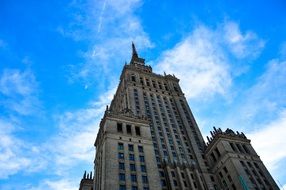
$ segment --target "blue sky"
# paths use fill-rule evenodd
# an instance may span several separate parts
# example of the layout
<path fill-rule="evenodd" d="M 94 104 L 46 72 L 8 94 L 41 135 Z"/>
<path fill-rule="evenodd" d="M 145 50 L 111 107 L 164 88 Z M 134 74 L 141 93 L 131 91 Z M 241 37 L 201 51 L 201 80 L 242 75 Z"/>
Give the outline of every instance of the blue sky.
<path fill-rule="evenodd" d="M 193 1 L 109 0 L 87 0 L 15 1 L 1 0 L 0 6 L 0 189 L 6 190 L 15 189 L 34 190 L 43 189 L 54 190 L 77 189 L 84 170 L 92 170 L 94 155 L 93 145 L 101 118 L 106 105 L 110 103 L 118 83 L 121 70 L 125 62 L 130 60 L 131 52 L 131 42 L 134 41 L 140 54 L 153 68 L 155 72 L 175 74 L 178 78 L 204 136 L 208 135 L 213 126 L 243 131 L 252 140 L 252 144 L 277 182 L 286 189 L 286 152 L 283 148 L 286 144 L 286 18 L 286 4 L 282 0 L 266 1 Z"/>

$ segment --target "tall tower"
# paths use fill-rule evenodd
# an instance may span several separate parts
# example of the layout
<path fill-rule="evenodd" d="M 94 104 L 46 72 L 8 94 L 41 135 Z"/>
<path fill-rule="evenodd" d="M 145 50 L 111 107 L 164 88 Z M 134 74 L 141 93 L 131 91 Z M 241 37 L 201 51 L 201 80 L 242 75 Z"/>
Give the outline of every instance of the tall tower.
<path fill-rule="evenodd" d="M 130 63 L 125 65 L 121 74 L 118 87 L 110 106 L 106 108 L 95 142 L 96 154 L 94 163 L 95 165 L 94 189 L 99 190 L 111 190 L 109 189 L 130 190 L 156 190 L 160 189 L 165 190 L 174 190 L 195 189 L 202 190 L 225 189 L 225 185 L 219 176 L 220 175 L 216 168 L 221 162 L 211 160 L 213 152 L 220 143 L 206 145 L 182 90 L 179 84 L 179 79 L 173 75 L 167 74 L 161 75 L 153 73 L 151 66 L 145 65 L 145 60 L 139 57 L 134 44 L 132 42 L 132 55 Z M 259 163 L 263 171 L 268 170 Z M 270 185 L 276 182 L 269 180 Z M 233 189 L 232 183 L 228 188 Z M 272 189 L 277 189 L 275 185 Z M 247 179 L 242 175 L 243 179 Z"/>
<path fill-rule="evenodd" d="M 153 73 L 151 66 L 145 65 L 145 60 L 139 57 L 133 42 L 132 45 L 132 57 L 130 63 L 124 66 L 122 73 L 120 77 L 120 82 L 110 108 L 107 108 L 103 118 L 100 124 L 100 128 L 95 143 L 96 149 L 95 170 L 96 174 L 95 178 L 97 190 L 106 189 L 136 189 L 215 189 L 211 180 L 211 175 L 208 171 L 207 162 L 203 154 L 206 147 L 199 129 L 197 125 L 183 93 L 179 85 L 179 79 L 172 75 L 161 75 Z"/>

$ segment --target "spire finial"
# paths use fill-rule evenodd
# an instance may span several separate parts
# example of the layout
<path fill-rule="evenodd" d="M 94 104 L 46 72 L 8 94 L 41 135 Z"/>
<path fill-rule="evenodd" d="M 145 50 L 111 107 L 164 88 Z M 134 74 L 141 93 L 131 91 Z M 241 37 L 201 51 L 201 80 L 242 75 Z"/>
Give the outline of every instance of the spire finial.
<path fill-rule="evenodd" d="M 138 58 L 138 55 L 134 44 L 132 40 L 132 57 L 134 57 L 134 56 Z"/>

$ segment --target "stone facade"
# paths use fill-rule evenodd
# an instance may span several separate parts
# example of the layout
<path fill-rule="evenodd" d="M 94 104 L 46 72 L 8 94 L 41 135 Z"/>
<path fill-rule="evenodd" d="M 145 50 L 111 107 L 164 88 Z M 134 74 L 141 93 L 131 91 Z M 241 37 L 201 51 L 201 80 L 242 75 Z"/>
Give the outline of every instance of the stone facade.
<path fill-rule="evenodd" d="M 134 44 L 132 44 L 132 57 L 130 63 L 125 65 L 121 74 L 119 85 L 109 108 L 107 107 L 98 132 L 95 143 L 96 150 L 95 165 L 94 189 L 99 190 L 119 189 L 120 190 L 130 189 L 135 190 L 155 190 L 159 189 L 166 190 L 171 190 L 197 189 L 201 190 L 224 189 L 242 189 L 240 184 L 245 183 L 247 190 L 255 186 L 247 186 L 250 182 L 245 175 L 240 174 L 242 167 L 238 168 L 233 163 L 240 164 L 238 160 L 233 162 L 228 159 L 220 160 L 212 160 L 213 150 L 221 151 L 221 156 L 224 152 L 221 146 L 229 140 L 227 137 L 222 140 L 213 137 L 211 143 L 207 146 L 204 141 L 195 119 L 179 84 L 179 79 L 172 75 L 161 75 L 153 73 L 151 66 L 145 65 L 145 60 L 139 57 L 135 48 Z M 269 184 L 268 188 L 277 189 L 275 183 L 260 160 L 259 165 L 263 173 Z M 224 182 L 226 176 L 220 177 L 221 168 L 225 168 L 230 172 L 233 182 Z M 246 138 L 241 138 L 247 145 L 249 151 L 254 151 Z M 257 155 L 250 158 L 258 160 L 260 158 Z M 240 159 L 246 156 L 240 155 Z M 240 181 L 236 180 L 238 175 Z"/>
<path fill-rule="evenodd" d="M 211 138 L 208 138 L 207 148 L 205 152 L 205 156 L 207 157 L 211 172 L 216 176 L 219 184 L 223 189 L 230 189 L 237 190 L 235 189 L 256 190 L 264 189 L 270 190 L 279 189 L 277 185 L 264 165 L 260 158 L 255 151 L 251 145 L 249 139 L 242 133 L 236 132 L 235 134 L 231 129 L 227 129 L 224 133 L 220 128 L 216 129 L 214 126 L 214 131 L 211 132 Z"/>

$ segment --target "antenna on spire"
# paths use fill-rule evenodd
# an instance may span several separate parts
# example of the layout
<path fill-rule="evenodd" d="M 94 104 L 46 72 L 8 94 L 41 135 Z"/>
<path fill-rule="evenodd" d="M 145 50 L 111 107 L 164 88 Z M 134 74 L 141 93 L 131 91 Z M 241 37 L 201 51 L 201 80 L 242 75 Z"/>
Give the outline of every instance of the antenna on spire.
<path fill-rule="evenodd" d="M 132 40 L 132 57 L 134 57 L 138 58 L 138 56 L 135 45 L 134 44 Z"/>

